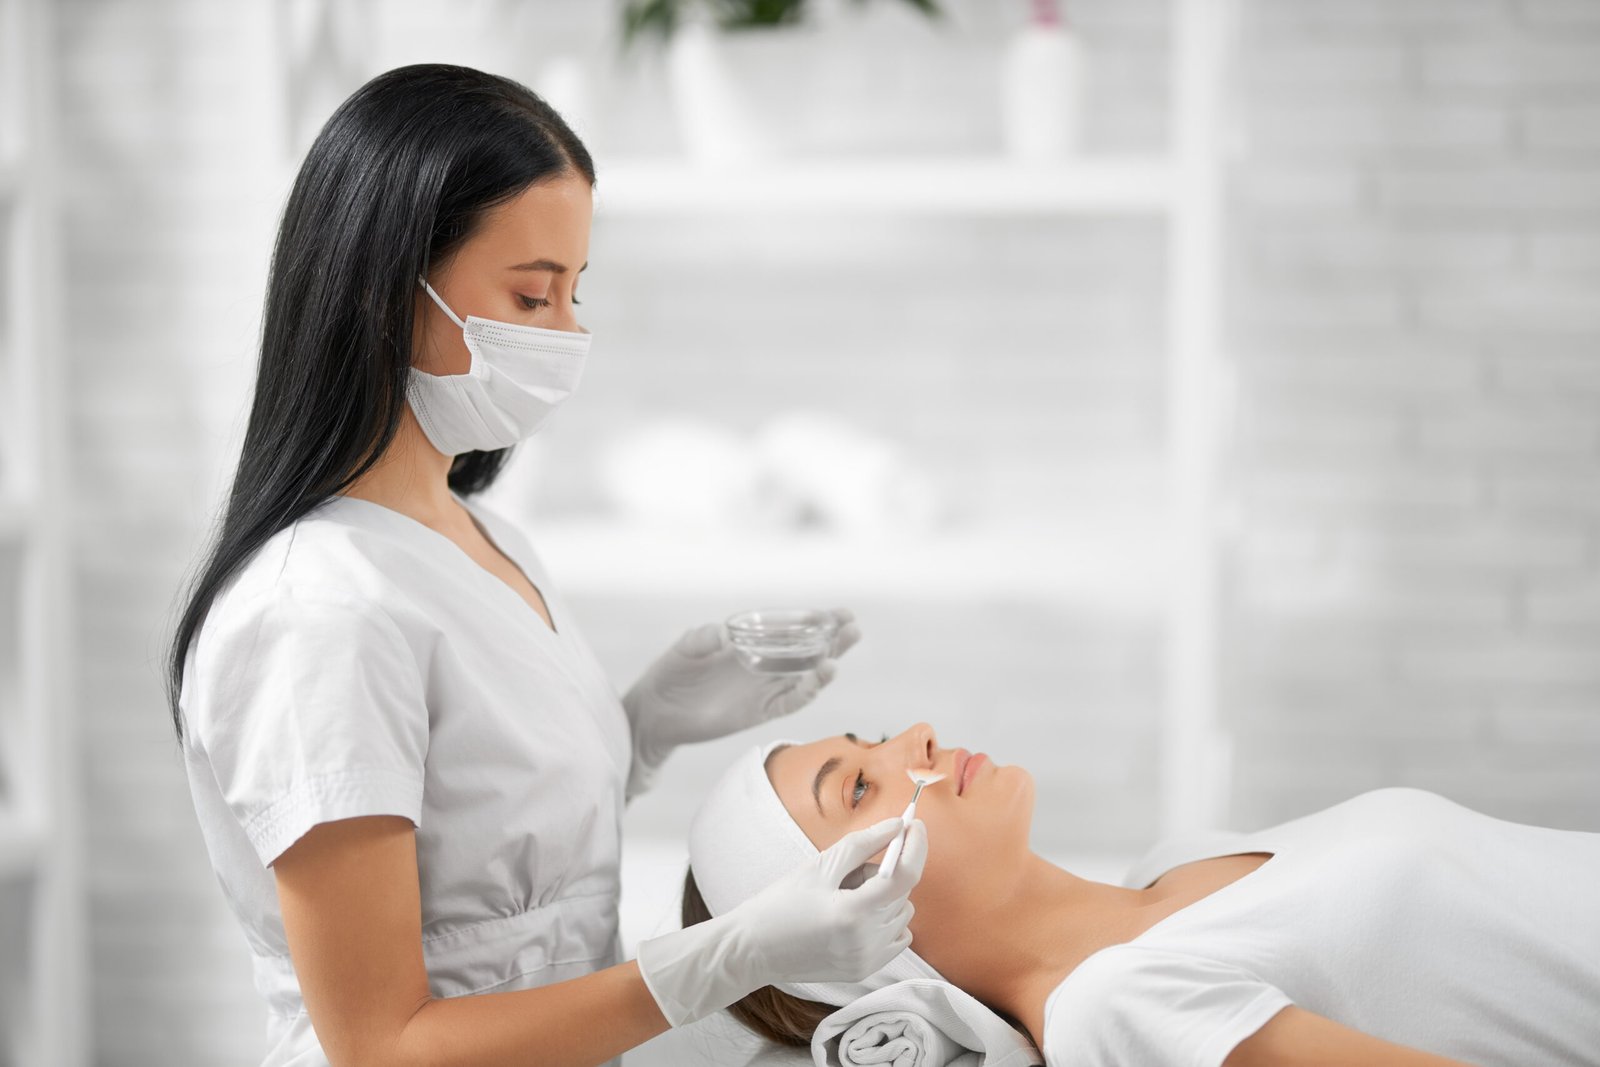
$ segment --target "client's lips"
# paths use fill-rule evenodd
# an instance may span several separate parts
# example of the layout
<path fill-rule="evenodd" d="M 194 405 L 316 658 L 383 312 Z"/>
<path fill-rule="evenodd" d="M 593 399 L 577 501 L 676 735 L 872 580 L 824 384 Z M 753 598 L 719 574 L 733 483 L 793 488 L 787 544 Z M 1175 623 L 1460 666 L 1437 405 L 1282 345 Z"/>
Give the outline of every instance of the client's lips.
<path fill-rule="evenodd" d="M 962 748 L 957 750 L 953 766 L 957 796 L 962 793 L 965 785 L 964 772 L 967 764 L 971 757 L 971 753 Z"/>
<path fill-rule="evenodd" d="M 958 782 L 958 793 L 964 792 L 966 787 L 976 775 L 981 766 L 980 761 L 987 760 L 987 755 L 980 753 L 969 755 L 962 762 Z"/>

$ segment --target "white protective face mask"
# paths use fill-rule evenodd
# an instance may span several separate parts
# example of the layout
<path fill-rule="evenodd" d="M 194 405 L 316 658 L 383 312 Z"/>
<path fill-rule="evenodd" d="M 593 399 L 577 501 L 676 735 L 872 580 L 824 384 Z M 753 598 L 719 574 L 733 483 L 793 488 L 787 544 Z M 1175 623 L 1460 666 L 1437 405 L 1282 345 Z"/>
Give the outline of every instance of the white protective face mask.
<path fill-rule="evenodd" d="M 569 396 L 577 391 L 592 335 L 516 324 L 470 316 L 463 323 L 421 276 L 418 280 L 438 306 L 460 327 L 472 361 L 465 374 L 433 375 L 411 367 L 406 396 L 427 438 L 442 453 L 451 456 L 474 450 L 489 451 L 508 447 L 534 434 Z"/>

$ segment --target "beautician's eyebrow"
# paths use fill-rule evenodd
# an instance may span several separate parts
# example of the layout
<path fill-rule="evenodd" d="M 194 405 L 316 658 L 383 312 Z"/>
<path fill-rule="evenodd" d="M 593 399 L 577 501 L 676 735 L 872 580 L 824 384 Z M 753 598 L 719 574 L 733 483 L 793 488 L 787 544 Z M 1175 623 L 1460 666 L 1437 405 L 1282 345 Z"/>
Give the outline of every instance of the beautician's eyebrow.
<path fill-rule="evenodd" d="M 825 815 L 820 800 L 821 790 L 826 777 L 841 765 L 843 759 L 835 756 L 828 759 L 822 764 L 814 779 L 813 786 L 814 801 L 820 814 Z M 843 736 L 854 743 L 859 744 L 857 736 L 847 731 Z"/>
<path fill-rule="evenodd" d="M 523 271 L 551 271 L 559 274 L 568 272 L 568 266 L 551 260 L 542 258 L 509 267 L 510 270 Z M 579 270 L 580 273 L 590 265 L 586 262 Z"/>

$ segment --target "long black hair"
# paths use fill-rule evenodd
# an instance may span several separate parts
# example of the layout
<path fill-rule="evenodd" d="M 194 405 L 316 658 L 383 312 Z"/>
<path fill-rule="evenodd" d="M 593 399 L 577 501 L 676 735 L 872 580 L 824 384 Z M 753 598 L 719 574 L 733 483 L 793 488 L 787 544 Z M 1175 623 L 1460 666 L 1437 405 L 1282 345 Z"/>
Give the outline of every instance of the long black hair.
<path fill-rule="evenodd" d="M 515 81 L 461 66 L 420 64 L 393 69 L 368 81 L 334 111 L 309 149 L 288 198 L 272 255 L 254 397 L 236 471 L 214 541 L 179 598 L 183 604 L 166 663 L 167 698 L 178 740 L 184 736 L 179 700 L 187 651 L 220 588 L 271 537 L 367 471 L 386 451 L 400 426 L 412 353 L 416 279 L 450 258 L 487 211 L 541 182 L 579 176 L 594 184 L 594 163 L 580 139 L 541 97 Z M 457 454 L 447 475 L 451 489 L 467 495 L 490 487 L 509 458 L 510 449 Z"/>

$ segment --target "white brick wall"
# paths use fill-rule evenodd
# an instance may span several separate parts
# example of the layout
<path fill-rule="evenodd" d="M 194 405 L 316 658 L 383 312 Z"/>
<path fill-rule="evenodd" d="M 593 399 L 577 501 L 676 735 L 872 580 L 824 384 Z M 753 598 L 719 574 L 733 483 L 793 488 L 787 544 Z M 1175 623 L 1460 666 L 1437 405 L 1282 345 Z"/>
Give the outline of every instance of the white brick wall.
<path fill-rule="evenodd" d="M 1234 819 L 1240 826 L 1269 824 L 1371 783 L 1424 785 L 1506 818 L 1591 829 L 1600 824 L 1600 658 L 1594 651 L 1600 607 L 1600 377 L 1600 304 L 1594 298 L 1600 179 L 1595 116 L 1600 45 L 1593 3 L 1322 3 L 1295 1 L 1248 4 L 1243 84 L 1271 92 L 1242 94 L 1243 152 L 1232 168 L 1232 334 L 1244 399 L 1233 450 L 1245 532 L 1231 565 L 1226 713 L 1241 732 Z"/>
<path fill-rule="evenodd" d="M 1595 286 L 1600 259 L 1600 6 L 1586 0 L 1249 0 L 1237 90 L 1242 153 L 1229 170 L 1229 349 L 1240 369 L 1240 415 L 1227 469 L 1243 526 L 1228 556 L 1223 715 L 1239 736 L 1234 823 L 1243 828 L 1282 820 L 1381 784 L 1420 784 L 1506 818 L 1593 829 L 1600 824 L 1600 340 Z M 258 54 L 240 7 L 187 0 L 63 0 L 61 14 L 70 345 L 80 518 L 79 575 L 98 1061 L 108 1064 L 252 1064 L 262 1049 L 245 948 L 207 867 L 157 687 L 166 609 L 222 486 L 248 389 L 270 199 L 249 177 L 260 150 Z M 604 345 L 577 408 L 550 427 L 544 500 L 551 511 L 592 506 L 595 448 L 629 420 L 666 411 L 700 413 L 745 430 L 776 409 L 816 401 L 895 436 L 959 486 L 971 511 L 1029 516 L 1148 498 L 1159 470 L 1161 226 L 1145 221 L 778 222 L 728 232 L 690 223 L 596 220 L 585 319 Z M 1153 829 L 1160 632 L 1152 619 L 1107 619 L 1068 607 L 983 602 L 935 613 L 867 599 L 856 605 L 868 632 L 805 730 L 891 730 L 927 718 L 949 739 L 1025 760 L 1038 777 L 1042 848 L 1143 847 Z M 937 38 L 884 10 L 862 48 L 894 43 L 893 78 L 866 56 L 841 56 L 822 115 L 859 98 L 856 123 L 806 126 L 821 148 L 993 148 L 992 58 L 1021 10 L 965 0 L 957 34 Z M 1089 137 L 1097 149 L 1153 149 L 1166 138 L 1165 5 L 1157 0 L 1085 0 L 1073 7 L 1095 51 Z M 621 685 L 681 628 L 741 604 L 577 598 L 582 624 Z M 609 124 L 594 143 L 603 179 L 607 151 L 673 148 L 669 114 L 654 68 L 619 75 L 601 94 Z M 411 0 L 378 35 L 389 61 L 474 58 L 463 6 Z M 675 763 L 652 803 L 630 814 L 630 834 L 681 833 L 702 774 L 726 755 L 710 746 Z M 525 78 L 543 49 L 603 54 L 597 6 L 549 5 Z M 956 276 L 930 264 L 941 253 L 980 264 Z M 458 52 L 405 53 L 420 40 L 460 42 Z"/>

